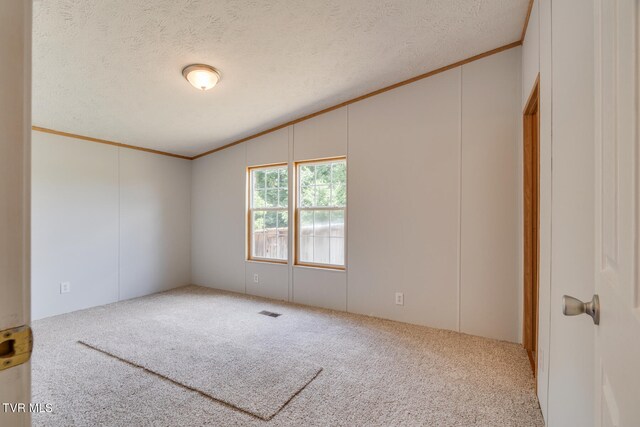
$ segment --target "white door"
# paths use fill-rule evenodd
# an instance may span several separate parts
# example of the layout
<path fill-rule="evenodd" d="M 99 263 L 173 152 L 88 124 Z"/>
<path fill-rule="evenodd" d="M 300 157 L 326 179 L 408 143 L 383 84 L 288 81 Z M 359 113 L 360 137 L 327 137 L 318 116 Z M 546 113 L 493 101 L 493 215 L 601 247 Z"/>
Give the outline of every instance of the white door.
<path fill-rule="evenodd" d="M 552 168 L 552 270 L 548 405 L 548 424 L 552 427 L 640 426 L 640 264 L 638 246 L 640 239 L 640 147 L 638 141 L 638 58 L 639 0 L 563 0 L 551 2 Z M 564 293 L 588 302 L 597 293 L 600 304 L 600 321 L 598 326 L 586 315 L 565 318 L 560 309 Z"/>
<path fill-rule="evenodd" d="M 29 324 L 29 203 L 30 125 L 31 47 L 31 0 L 0 0 L 0 331 Z M 30 424 L 28 405 L 30 401 L 30 365 L 26 363 L 0 371 L 0 425 L 4 427 L 25 426 Z M 17 353 L 15 340 L 9 343 L 0 332 L 0 368 L 11 365 Z M 19 403 L 27 404 L 23 408 Z"/>
<path fill-rule="evenodd" d="M 634 0 L 595 0 L 594 14 L 595 68 L 595 167 L 596 171 L 595 246 L 596 251 L 595 270 L 595 291 L 599 296 L 601 311 L 600 325 L 596 328 L 595 353 L 595 412 L 594 421 L 595 426 L 640 426 L 640 285 L 638 279 L 638 239 L 640 235 L 638 160 L 639 151 L 638 138 L 638 1 Z"/>

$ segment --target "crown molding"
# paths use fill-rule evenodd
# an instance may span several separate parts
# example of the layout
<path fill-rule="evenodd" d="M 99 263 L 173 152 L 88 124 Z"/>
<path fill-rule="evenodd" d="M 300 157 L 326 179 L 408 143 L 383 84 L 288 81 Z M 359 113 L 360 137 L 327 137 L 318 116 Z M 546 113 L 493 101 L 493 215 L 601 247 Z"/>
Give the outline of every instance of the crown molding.
<path fill-rule="evenodd" d="M 531 13 L 533 8 L 534 0 L 530 0 L 528 7 L 528 9 L 523 28 L 521 35 L 521 40 L 520 38 L 521 43 L 524 43 L 524 41 L 528 27 L 529 22 Z"/>
<path fill-rule="evenodd" d="M 211 150 L 201 153 L 191 158 L 197 159 L 231 147 L 247 141 L 281 129 L 343 107 L 374 96 L 397 88 L 435 75 L 463 65 L 501 52 L 521 45 L 523 41 L 519 40 L 514 42 L 471 57 L 428 72 L 377 90 L 310 114 L 268 129 Z"/>
<path fill-rule="evenodd" d="M 40 132 L 82 140 L 125 148 L 141 151 L 188 160 L 192 160 L 192 157 L 180 155 L 173 153 L 156 150 L 132 145 L 96 138 L 60 131 L 37 126 L 32 126 L 32 130 Z"/>
<path fill-rule="evenodd" d="M 403 81 L 382 88 L 332 106 L 298 118 L 243 138 L 227 144 L 191 157 L 117 142 L 70 133 L 32 125 L 32 129 L 35 131 L 57 135 L 98 143 L 147 152 L 171 157 L 189 160 L 194 160 L 234 146 L 306 120 L 380 94 L 397 88 L 432 76 L 466 64 L 522 45 L 523 38 L 516 41 L 434 70 L 419 75 Z M 524 37 L 528 23 L 533 3 L 533 0 L 531 0 L 522 35 Z"/>

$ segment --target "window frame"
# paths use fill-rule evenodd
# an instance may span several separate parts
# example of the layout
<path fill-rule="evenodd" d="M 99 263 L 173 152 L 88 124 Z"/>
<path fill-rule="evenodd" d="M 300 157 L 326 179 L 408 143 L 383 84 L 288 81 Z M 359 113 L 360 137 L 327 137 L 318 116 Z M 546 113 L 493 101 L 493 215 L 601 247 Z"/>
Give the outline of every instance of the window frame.
<path fill-rule="evenodd" d="M 246 261 L 288 265 L 291 254 L 290 246 L 291 222 L 290 214 L 291 196 L 291 176 L 289 168 L 289 163 L 278 163 L 252 166 L 247 168 L 247 250 Z M 287 234 L 287 255 L 285 259 L 275 258 L 266 258 L 253 256 L 253 222 L 252 220 L 254 211 L 272 211 L 279 212 L 283 211 L 287 213 L 288 217 Z M 288 194 L 287 203 L 287 207 L 283 208 L 253 208 L 252 203 L 253 187 L 252 172 L 261 169 L 266 170 L 284 167 L 287 171 L 287 188 Z"/>
<path fill-rule="evenodd" d="M 334 157 L 297 161 L 293 164 L 293 180 L 294 190 L 293 194 L 294 218 L 293 226 L 294 238 L 294 266 L 312 268 L 327 269 L 339 271 L 346 271 L 348 262 L 347 257 L 347 221 L 348 199 L 348 167 L 347 156 L 338 156 Z M 319 263 L 304 261 L 300 261 L 300 235 L 301 231 L 300 222 L 300 212 L 305 211 L 325 210 L 330 211 L 343 210 L 344 214 L 344 264 L 342 265 Z M 326 207 L 305 208 L 300 206 L 300 195 L 301 187 L 299 177 L 299 170 L 300 166 L 311 164 L 319 164 L 336 162 L 337 161 L 344 161 L 347 174 L 345 178 L 345 192 L 347 200 L 344 207 L 334 207 L 330 206 Z"/>

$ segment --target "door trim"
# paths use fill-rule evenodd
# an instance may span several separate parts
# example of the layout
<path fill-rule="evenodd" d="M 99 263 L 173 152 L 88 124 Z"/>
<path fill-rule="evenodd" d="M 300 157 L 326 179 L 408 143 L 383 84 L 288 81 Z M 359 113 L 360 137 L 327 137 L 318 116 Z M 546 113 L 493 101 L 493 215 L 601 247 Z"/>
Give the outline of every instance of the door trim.
<path fill-rule="evenodd" d="M 539 123 L 539 74 L 538 74 L 523 113 L 523 255 L 524 259 L 523 278 L 523 345 L 527 352 L 535 378 L 537 374 L 537 358 L 539 314 L 538 304 L 539 286 L 539 226 L 540 222 L 539 201 L 540 172 L 539 145 L 540 134 Z"/>

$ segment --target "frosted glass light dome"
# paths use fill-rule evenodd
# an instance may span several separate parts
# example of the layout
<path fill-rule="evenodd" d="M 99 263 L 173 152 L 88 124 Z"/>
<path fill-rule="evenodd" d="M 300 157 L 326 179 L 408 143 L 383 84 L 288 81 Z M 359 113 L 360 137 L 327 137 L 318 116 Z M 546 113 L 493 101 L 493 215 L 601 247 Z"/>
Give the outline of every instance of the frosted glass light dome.
<path fill-rule="evenodd" d="M 204 91 L 211 89 L 220 81 L 220 73 L 213 67 L 202 64 L 193 64 L 183 68 L 182 74 L 189 83 L 197 89 Z"/>

